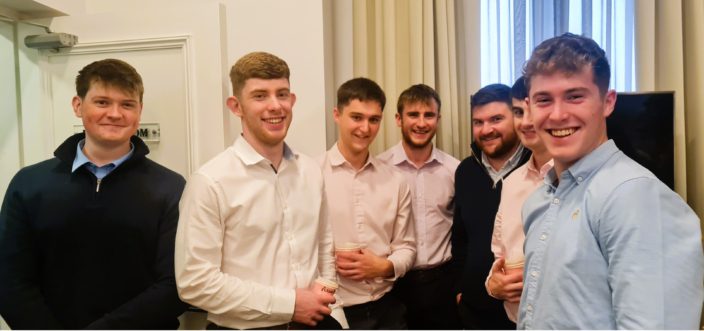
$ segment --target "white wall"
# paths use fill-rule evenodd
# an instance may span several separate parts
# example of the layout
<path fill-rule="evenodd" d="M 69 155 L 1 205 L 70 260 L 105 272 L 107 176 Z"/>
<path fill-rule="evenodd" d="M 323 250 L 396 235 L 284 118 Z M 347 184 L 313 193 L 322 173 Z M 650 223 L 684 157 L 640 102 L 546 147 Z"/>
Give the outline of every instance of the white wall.
<path fill-rule="evenodd" d="M 324 15 L 323 0 L 228 0 L 224 2 L 227 8 L 228 62 L 231 66 L 240 56 L 253 51 L 267 51 L 280 57 L 287 62 L 291 70 L 291 87 L 297 98 L 293 113 L 293 121 L 286 141 L 295 149 L 313 157 L 326 151 L 325 113 L 330 105 L 326 105 L 325 98 L 330 92 L 326 84 L 325 61 Z M 239 120 L 236 120 L 232 132 L 240 133 Z"/>
<path fill-rule="evenodd" d="M 4 189 L 0 193 L 0 199 L 5 194 L 5 189 L 15 172 L 20 169 L 21 161 L 19 138 L 19 116 L 17 100 L 17 90 L 15 69 L 16 65 L 14 41 L 15 35 L 15 24 L 3 21 L 0 21 L 0 60 L 0 78 L 0 125 L 0 164 L 2 171 L 0 174 L 0 187 Z"/>

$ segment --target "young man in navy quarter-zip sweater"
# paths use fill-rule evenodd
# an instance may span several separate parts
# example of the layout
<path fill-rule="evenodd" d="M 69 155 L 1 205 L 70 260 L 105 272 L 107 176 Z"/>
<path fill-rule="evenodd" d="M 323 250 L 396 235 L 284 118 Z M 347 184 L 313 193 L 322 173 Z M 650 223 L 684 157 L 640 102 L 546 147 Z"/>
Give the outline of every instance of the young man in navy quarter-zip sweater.
<path fill-rule="evenodd" d="M 515 329 L 516 325 L 507 318 L 502 302 L 488 295 L 485 288 L 486 272 L 495 259 L 490 247 L 495 217 L 499 204 L 503 179 L 529 159 L 531 153 L 521 145 L 513 126 L 512 103 L 509 86 L 501 84 L 493 84 L 484 87 L 471 97 L 472 127 L 473 137 L 472 154 L 461 162 L 456 171 L 455 178 L 455 210 L 452 229 L 452 244 L 453 268 L 459 275 L 456 288 L 460 316 L 464 329 Z"/>
<path fill-rule="evenodd" d="M 185 183 L 182 176 L 146 158 L 149 150 L 143 141 L 134 135 L 138 127 L 142 108 L 143 87 L 141 77 L 133 67 L 121 60 L 107 59 L 91 63 L 82 69 L 76 79 L 77 96 L 71 101 L 75 115 L 82 119 L 86 132 L 71 136 L 55 150 L 54 158 L 21 169 L 10 182 L 0 212 L 0 314 L 12 329 L 165 329 L 178 327 L 177 317 L 187 308 L 177 296 L 173 268 L 174 241 L 178 218 L 178 202 Z"/>

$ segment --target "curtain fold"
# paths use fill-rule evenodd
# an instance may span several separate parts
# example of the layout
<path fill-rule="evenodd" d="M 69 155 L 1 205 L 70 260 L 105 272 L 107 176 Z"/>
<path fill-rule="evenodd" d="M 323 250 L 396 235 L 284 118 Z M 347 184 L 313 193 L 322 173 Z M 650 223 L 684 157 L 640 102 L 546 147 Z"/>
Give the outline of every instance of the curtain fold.
<path fill-rule="evenodd" d="M 462 105 L 463 100 L 460 88 L 458 77 L 463 70 L 459 67 L 466 61 L 458 61 L 457 37 L 455 5 L 462 0 L 419 0 L 399 1 L 377 0 L 352 0 L 352 12 L 334 11 L 335 19 L 344 22 L 340 15 L 352 15 L 352 68 L 350 77 L 335 77 L 335 82 L 340 83 L 352 78 L 363 76 L 375 80 L 385 91 L 387 98 L 381 129 L 370 149 L 373 154 L 377 154 L 396 144 L 401 138 L 400 129 L 396 126 L 394 117 L 398 95 L 405 89 L 414 84 L 423 83 L 435 88 L 441 97 L 442 104 L 440 125 L 435 141 L 437 147 L 457 157 L 466 155 L 463 150 L 468 144 L 463 144 L 462 139 L 467 137 L 468 120 L 459 113 L 468 109 Z M 471 17 L 478 23 L 478 15 L 473 13 Z M 336 68 L 335 73 L 350 72 Z"/>

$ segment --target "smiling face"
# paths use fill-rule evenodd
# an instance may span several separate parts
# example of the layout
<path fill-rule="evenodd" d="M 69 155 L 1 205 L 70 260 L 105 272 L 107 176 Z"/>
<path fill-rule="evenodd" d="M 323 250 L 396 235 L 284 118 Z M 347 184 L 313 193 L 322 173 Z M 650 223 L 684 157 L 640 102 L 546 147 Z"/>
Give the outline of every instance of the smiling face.
<path fill-rule="evenodd" d="M 530 113 L 526 100 L 512 99 L 512 107 L 514 128 L 518 137 L 523 145 L 535 153 L 541 152 L 545 150 L 545 146 L 536 131 Z"/>
<path fill-rule="evenodd" d="M 427 102 L 414 102 L 405 105 L 401 114 L 396 113 L 396 123 L 401 129 L 403 140 L 406 145 L 411 148 L 421 149 L 427 147 L 431 142 L 436 132 L 439 117 L 438 106 L 434 100 Z"/>
<path fill-rule="evenodd" d="M 335 108 L 333 113 L 335 122 L 337 123 L 339 132 L 338 147 L 344 156 L 366 156 L 370 145 L 373 141 L 379 130 L 382 117 L 382 108 L 378 101 L 361 101 L 357 99 L 353 99 L 341 109 Z"/>
<path fill-rule="evenodd" d="M 610 90 L 602 96 L 593 78 L 593 73 L 590 67 L 586 66 L 577 73 L 569 75 L 559 71 L 549 74 L 537 74 L 531 78 L 529 97 L 529 104 L 534 124 L 549 153 L 553 157 L 556 171 L 560 173 L 607 141 L 606 126 L 606 119 L 613 111 L 616 98 L 616 91 Z"/>
<path fill-rule="evenodd" d="M 244 86 L 238 96 L 233 96 L 227 99 L 228 108 L 236 115 L 241 118 L 243 135 L 256 150 L 263 148 L 267 149 L 282 146 L 286 134 L 292 120 L 292 108 L 296 99 L 295 94 L 291 93 L 289 81 L 285 78 L 271 79 L 250 78 L 246 80 Z"/>
<path fill-rule="evenodd" d="M 472 111 L 472 132 L 474 140 L 477 145 L 488 158 L 493 159 L 502 159 L 508 157 L 508 154 L 514 151 L 517 146 L 519 141 L 513 126 L 513 116 L 507 104 L 503 102 L 498 101 L 474 107 Z"/>
<path fill-rule="evenodd" d="M 108 149 L 117 149 L 129 146 L 131 136 L 134 135 L 139 125 L 142 108 L 138 92 L 129 93 L 113 86 L 108 86 L 97 80 L 92 82 L 86 94 L 83 98 L 75 96 L 72 101 L 73 112 L 77 117 L 81 118 L 85 129 L 87 145 L 98 146 Z"/>

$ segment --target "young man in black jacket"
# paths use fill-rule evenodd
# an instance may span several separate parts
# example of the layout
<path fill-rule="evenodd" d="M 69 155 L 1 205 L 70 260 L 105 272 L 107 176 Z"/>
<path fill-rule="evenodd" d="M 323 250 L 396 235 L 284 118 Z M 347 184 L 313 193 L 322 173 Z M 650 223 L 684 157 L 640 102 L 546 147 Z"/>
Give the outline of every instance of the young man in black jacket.
<path fill-rule="evenodd" d="M 149 150 L 143 141 L 135 136 L 142 109 L 143 86 L 141 77 L 133 67 L 120 60 L 108 59 L 91 63 L 80 71 L 76 79 L 77 96 L 71 101 L 75 115 L 82 119 L 86 132 L 71 136 L 55 150 L 54 158 L 21 169 L 9 184 L 0 212 L 0 314 L 12 329 L 165 329 L 178 327 L 177 317 L 187 308 L 178 298 L 175 284 L 173 263 L 175 234 L 178 218 L 178 202 L 185 183 L 182 176 L 146 158 Z"/>
<path fill-rule="evenodd" d="M 521 145 L 513 126 L 512 103 L 509 86 L 501 84 L 493 84 L 484 87 L 471 97 L 472 127 L 473 139 L 472 154 L 461 162 L 455 173 L 455 210 L 452 229 L 452 250 L 454 270 L 459 274 L 456 289 L 460 315 L 464 329 L 515 329 L 516 325 L 508 319 L 503 307 L 503 302 L 489 296 L 485 290 L 486 270 L 491 268 L 494 258 L 491 248 L 491 241 L 495 217 L 500 201 L 502 180 L 529 159 L 531 153 Z"/>

